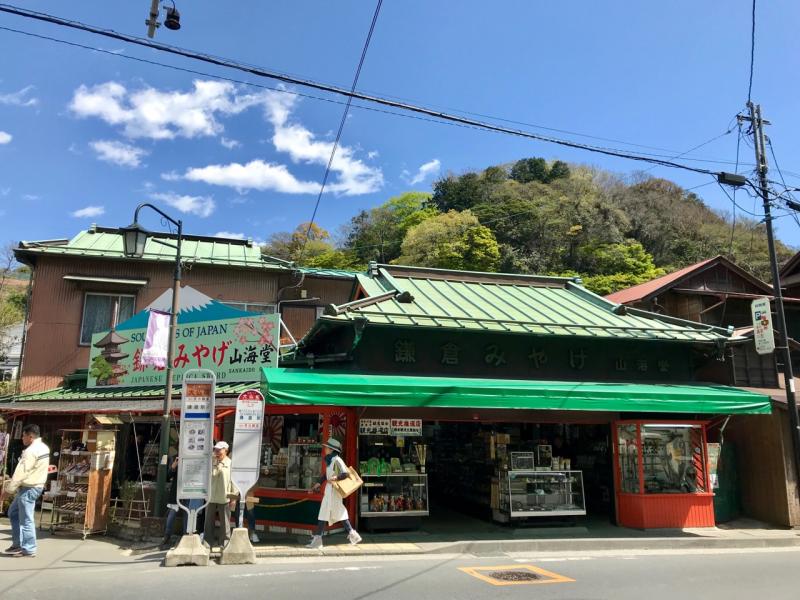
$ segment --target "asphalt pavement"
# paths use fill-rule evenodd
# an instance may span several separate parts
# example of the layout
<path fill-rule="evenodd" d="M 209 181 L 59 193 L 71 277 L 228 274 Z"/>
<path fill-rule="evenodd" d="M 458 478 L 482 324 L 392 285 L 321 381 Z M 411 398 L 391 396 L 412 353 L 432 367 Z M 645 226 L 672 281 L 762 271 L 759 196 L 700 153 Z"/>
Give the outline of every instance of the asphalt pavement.
<path fill-rule="evenodd" d="M 263 560 L 257 565 L 162 568 L 160 552 L 107 549 L 105 555 L 90 555 L 84 542 L 66 547 L 57 557 L 28 559 L 0 558 L 0 597 L 4 600 L 82 600 L 107 599 L 124 600 L 220 598 L 226 600 L 330 598 L 337 600 L 384 599 L 388 600 L 467 599 L 492 597 L 579 600 L 672 600 L 679 599 L 728 600 L 763 598 L 770 600 L 796 600 L 800 595 L 799 548 L 748 549 L 642 550 L 571 553 L 510 553 L 488 556 L 476 555 L 307 557 Z"/>

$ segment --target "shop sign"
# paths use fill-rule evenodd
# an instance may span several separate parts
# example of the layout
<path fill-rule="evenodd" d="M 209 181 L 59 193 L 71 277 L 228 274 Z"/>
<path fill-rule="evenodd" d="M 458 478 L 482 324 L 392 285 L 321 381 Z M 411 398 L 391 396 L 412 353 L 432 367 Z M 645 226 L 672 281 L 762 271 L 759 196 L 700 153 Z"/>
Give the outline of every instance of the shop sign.
<path fill-rule="evenodd" d="M 422 436 L 422 419 L 391 419 L 391 435 L 396 437 L 411 436 Z"/>
<path fill-rule="evenodd" d="M 280 316 L 247 312 L 232 308 L 186 286 L 181 291 L 173 363 L 175 381 L 190 369 L 208 369 L 214 372 L 217 380 L 225 382 L 259 381 L 261 367 L 277 367 L 280 325 Z M 90 353 L 88 388 L 120 388 L 149 385 L 165 385 L 165 366 L 146 365 L 142 360 L 150 310 L 163 310 L 171 301 L 171 292 L 167 292 L 149 306 L 112 330 L 93 334 Z"/>
<path fill-rule="evenodd" d="M 772 353 L 775 348 L 774 334 L 772 324 L 772 319 L 770 301 L 768 297 L 763 297 L 752 301 L 751 307 L 754 333 L 754 337 L 756 352 L 761 355 Z"/>
<path fill-rule="evenodd" d="M 721 450 L 721 443 L 707 443 L 708 464 L 709 476 L 712 490 L 719 489 L 718 471 L 718 467 Z"/>
<path fill-rule="evenodd" d="M 181 402 L 178 479 L 177 499 L 198 499 L 207 500 L 210 492 L 210 485 L 213 439 L 213 419 L 215 403 L 215 377 L 211 370 L 193 370 L 186 374 L 183 381 Z"/>
<path fill-rule="evenodd" d="M 240 497 L 244 499 L 249 491 L 258 481 L 260 470 L 262 432 L 264 420 L 264 397 L 260 391 L 253 389 L 241 393 L 237 399 L 231 462 L 231 480 L 240 492 Z M 239 527 L 242 527 L 243 510 L 239 517 Z"/>
<path fill-rule="evenodd" d="M 391 423 L 390 419 L 361 419 L 359 423 L 359 435 L 391 435 Z"/>
<path fill-rule="evenodd" d="M 359 423 L 359 435 L 379 435 L 399 437 L 422 436 L 422 419 L 401 419 L 361 419 Z"/>

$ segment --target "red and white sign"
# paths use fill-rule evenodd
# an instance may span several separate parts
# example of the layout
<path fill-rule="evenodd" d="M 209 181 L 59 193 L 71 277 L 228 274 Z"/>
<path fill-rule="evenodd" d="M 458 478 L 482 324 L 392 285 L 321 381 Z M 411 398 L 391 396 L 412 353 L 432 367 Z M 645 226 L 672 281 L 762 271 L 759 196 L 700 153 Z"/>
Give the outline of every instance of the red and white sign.
<path fill-rule="evenodd" d="M 770 301 L 769 297 L 763 297 L 752 301 L 751 308 L 753 322 L 755 346 L 757 353 L 761 355 L 772 353 L 775 349 L 775 344 Z"/>
<path fill-rule="evenodd" d="M 243 500 L 249 491 L 257 482 L 260 474 L 260 468 L 262 433 L 264 421 L 264 396 L 259 390 L 253 389 L 241 393 L 237 400 L 233 442 L 231 450 L 231 480 L 239 491 Z M 243 514 L 240 514 L 239 527 L 241 527 Z"/>
<path fill-rule="evenodd" d="M 393 436 L 422 436 L 422 419 L 391 419 L 391 431 Z"/>

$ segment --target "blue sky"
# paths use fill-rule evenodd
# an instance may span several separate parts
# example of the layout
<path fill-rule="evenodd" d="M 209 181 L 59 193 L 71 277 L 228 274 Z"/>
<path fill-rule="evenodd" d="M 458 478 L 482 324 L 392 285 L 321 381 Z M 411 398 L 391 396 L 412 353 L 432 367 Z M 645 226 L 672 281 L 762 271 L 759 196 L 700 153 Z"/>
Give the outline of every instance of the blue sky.
<path fill-rule="evenodd" d="M 85 34 L 0 13 L 0 25 L 102 48 L 115 54 L 88 51 L 0 30 L 0 185 L 0 242 L 67 237 L 93 222 L 108 226 L 128 225 L 137 202 L 154 201 L 185 221 L 186 232 L 209 235 L 225 232 L 261 240 L 310 218 L 329 150 L 343 106 L 290 94 L 301 88 L 271 91 L 145 64 L 120 57 L 132 56 L 271 86 L 274 82 Z M 470 111 L 617 141 L 603 141 L 572 134 L 548 132 L 560 137 L 633 151 L 676 155 L 725 132 L 746 102 L 750 44 L 750 1 L 706 2 L 583 2 L 385 0 L 361 77 L 359 90 L 453 111 Z M 428 190 L 438 174 L 476 169 L 531 156 L 589 164 L 625 175 L 643 167 L 636 163 L 514 137 L 410 119 L 354 108 L 345 127 L 341 148 L 317 222 L 332 231 L 356 213 L 409 189 Z M 349 88 L 374 7 L 372 2 L 350 0 L 285 2 L 185 0 L 180 3 L 182 31 L 158 30 L 157 40 Z M 767 129 L 788 183 L 799 185 L 800 161 L 800 112 L 797 107 L 800 38 L 796 34 L 800 4 L 787 0 L 758 3 L 754 97 L 773 124 Z M 23 6 L 144 37 L 148 0 L 63 2 L 27 1 Z M 733 166 L 686 159 L 736 160 L 735 130 L 680 160 L 705 168 L 733 170 Z M 658 167 L 649 171 L 689 188 L 710 182 L 710 177 Z M 713 208 L 730 211 L 732 205 L 715 184 L 695 190 Z M 777 220 L 779 238 L 800 247 L 800 228 L 788 217 Z M 752 147 L 741 144 L 741 162 L 752 165 Z M 738 203 L 752 211 L 753 199 L 740 191 Z"/>

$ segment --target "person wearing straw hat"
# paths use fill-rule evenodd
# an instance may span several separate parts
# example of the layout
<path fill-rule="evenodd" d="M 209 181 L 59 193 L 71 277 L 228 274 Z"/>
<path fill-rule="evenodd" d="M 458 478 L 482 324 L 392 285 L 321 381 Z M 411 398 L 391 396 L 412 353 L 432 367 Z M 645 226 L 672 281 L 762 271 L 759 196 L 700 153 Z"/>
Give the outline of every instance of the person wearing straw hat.
<path fill-rule="evenodd" d="M 342 449 L 341 442 L 331 437 L 327 442 L 323 443 L 323 453 L 326 465 L 325 475 L 321 477 L 319 482 L 315 484 L 309 493 L 318 491 L 322 485 L 326 483 L 322 501 L 318 516 L 318 528 L 306 548 L 319 549 L 323 547 L 322 538 L 326 525 L 333 525 L 339 522 L 343 523 L 350 544 L 357 545 L 362 539 L 355 529 L 350 525 L 348 513 L 340 495 L 336 492 L 331 484 L 336 481 L 347 479 L 350 475 L 346 464 L 341 457 Z"/>

